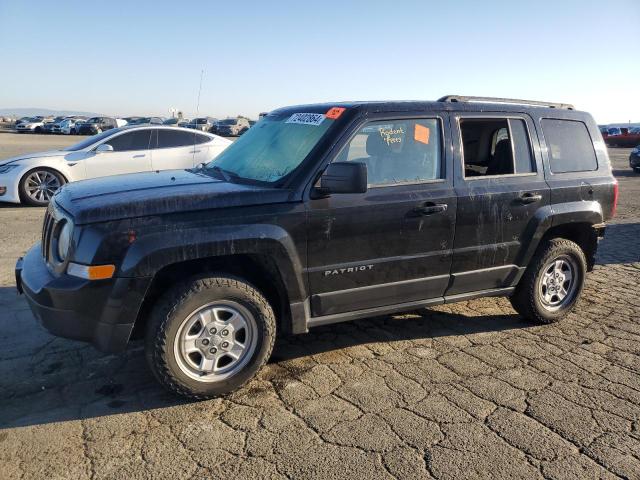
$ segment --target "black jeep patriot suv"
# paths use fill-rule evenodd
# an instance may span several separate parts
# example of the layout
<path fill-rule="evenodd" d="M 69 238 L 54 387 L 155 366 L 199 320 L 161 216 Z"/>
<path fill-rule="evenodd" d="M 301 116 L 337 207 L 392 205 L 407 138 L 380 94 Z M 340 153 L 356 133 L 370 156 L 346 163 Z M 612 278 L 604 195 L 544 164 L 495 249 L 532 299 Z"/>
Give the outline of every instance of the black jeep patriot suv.
<path fill-rule="evenodd" d="M 68 184 L 55 195 L 45 215 L 41 244 L 32 248 L 16 265 L 17 288 L 25 294 L 35 316 L 55 335 L 89 341 L 105 352 L 121 352 L 132 338 L 143 337 L 149 366 L 162 384 L 183 395 L 204 398 L 230 392 L 247 382 L 268 361 L 276 335 L 306 333 L 310 327 L 486 296 L 507 296 L 521 316 L 546 323 L 558 321 L 576 305 L 587 273 L 593 267 L 598 238 L 604 234 L 604 222 L 614 215 L 618 186 L 612 175 L 605 145 L 593 117 L 568 105 L 516 100 L 450 96 L 434 102 L 369 102 L 295 106 L 272 111 L 212 162 L 192 170 L 134 174 Z"/>

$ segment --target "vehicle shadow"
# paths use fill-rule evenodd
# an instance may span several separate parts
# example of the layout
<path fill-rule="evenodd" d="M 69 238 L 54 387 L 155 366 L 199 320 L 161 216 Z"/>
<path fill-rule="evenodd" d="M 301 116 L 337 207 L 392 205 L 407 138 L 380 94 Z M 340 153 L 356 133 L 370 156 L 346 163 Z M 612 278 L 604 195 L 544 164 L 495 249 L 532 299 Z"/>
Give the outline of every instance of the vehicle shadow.
<path fill-rule="evenodd" d="M 10 428 L 97 417 L 184 405 L 192 402 L 172 394 L 159 385 L 146 365 L 142 342 L 134 342 L 125 353 L 118 355 L 103 354 L 86 344 L 51 336 L 37 324 L 21 296 L 17 298 L 13 287 L 0 287 L 0 341 L 13 347 L 0 353 L 0 430 Z M 343 349 L 356 345 L 395 342 L 526 328 L 534 325 L 515 314 L 468 316 L 437 311 L 423 310 L 418 313 L 399 316 L 383 316 L 317 328 L 307 334 L 283 338 L 277 342 L 267 369 L 267 376 L 276 381 L 285 369 L 273 367 L 285 365 L 290 360 Z"/>

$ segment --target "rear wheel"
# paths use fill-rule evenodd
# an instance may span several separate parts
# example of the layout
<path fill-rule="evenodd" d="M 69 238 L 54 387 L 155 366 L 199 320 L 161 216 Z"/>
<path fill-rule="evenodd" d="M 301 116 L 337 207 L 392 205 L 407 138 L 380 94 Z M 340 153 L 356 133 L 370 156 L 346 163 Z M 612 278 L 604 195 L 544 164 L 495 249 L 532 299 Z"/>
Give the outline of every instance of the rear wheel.
<path fill-rule="evenodd" d="M 21 200 L 25 203 L 35 206 L 46 206 L 49 202 L 52 196 L 66 183 L 64 177 L 59 173 L 50 169 L 39 168 L 27 172 L 22 178 L 20 182 L 19 188 Z"/>
<path fill-rule="evenodd" d="M 539 248 L 518 285 L 511 299 L 512 306 L 526 318 L 544 323 L 553 323 L 558 321 L 569 313 L 574 307 L 583 288 L 587 264 L 584 252 L 576 243 L 565 239 L 554 239 Z"/>
<path fill-rule="evenodd" d="M 178 394 L 197 399 L 209 398 L 229 393 L 242 386 L 253 377 L 269 358 L 275 340 L 276 324 L 272 308 L 262 294 L 252 286 L 239 278 L 223 276 L 196 279 L 180 284 L 173 288 L 155 308 L 148 324 L 145 339 L 145 350 L 148 363 L 154 374 L 163 385 Z"/>

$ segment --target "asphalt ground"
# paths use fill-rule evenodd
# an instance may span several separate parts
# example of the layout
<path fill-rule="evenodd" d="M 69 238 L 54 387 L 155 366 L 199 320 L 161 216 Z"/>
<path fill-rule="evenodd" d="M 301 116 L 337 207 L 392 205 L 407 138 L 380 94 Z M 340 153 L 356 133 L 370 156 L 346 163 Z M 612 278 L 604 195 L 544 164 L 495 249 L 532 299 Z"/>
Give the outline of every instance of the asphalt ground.
<path fill-rule="evenodd" d="M 565 479 L 640 478 L 640 299 L 636 293 L 640 279 L 640 176 L 627 168 L 628 148 L 609 151 L 620 188 L 618 215 L 599 246 L 598 261 L 575 311 L 557 325 L 538 325 L 519 318 L 505 298 L 487 298 L 433 308 L 406 315 L 378 317 L 314 329 L 311 333 L 278 341 L 271 361 L 255 380 L 230 397 L 202 402 L 185 401 L 164 391 L 147 371 L 141 345 L 136 343 L 123 355 L 105 355 L 85 344 L 51 336 L 36 323 L 23 298 L 16 295 L 13 271 L 15 260 L 39 239 L 43 209 L 0 204 L 0 414 L 0 478 L 251 478 L 560 478 Z M 47 150 L 79 140 L 75 137 L 0 134 L 0 158 L 28 151 Z"/>

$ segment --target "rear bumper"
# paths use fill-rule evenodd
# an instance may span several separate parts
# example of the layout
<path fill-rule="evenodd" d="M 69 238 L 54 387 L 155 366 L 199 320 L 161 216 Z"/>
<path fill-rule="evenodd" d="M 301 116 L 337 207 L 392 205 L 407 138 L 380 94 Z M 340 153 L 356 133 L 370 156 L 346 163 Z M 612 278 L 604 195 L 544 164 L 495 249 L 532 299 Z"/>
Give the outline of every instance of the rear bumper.
<path fill-rule="evenodd" d="M 98 281 L 90 281 L 66 275 L 55 276 L 51 274 L 40 253 L 40 247 L 36 244 L 23 259 L 19 259 L 15 268 L 16 283 L 19 292 L 24 294 L 34 315 L 44 328 L 54 335 L 67 338 L 89 342 L 102 351 L 111 353 L 123 351 L 126 347 L 145 294 L 150 282 L 150 278 L 116 278 Z"/>

